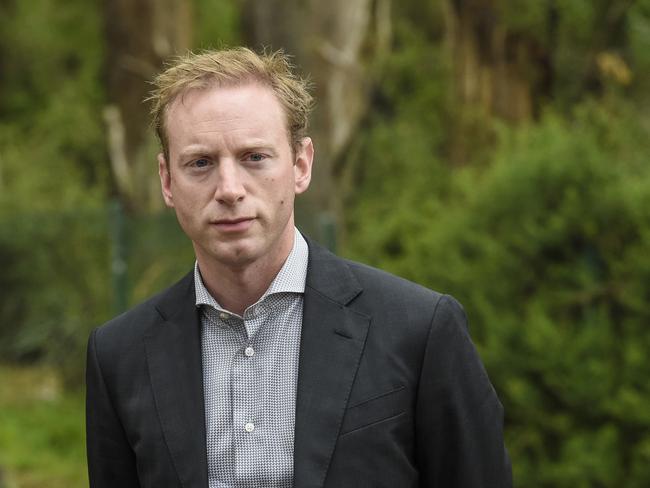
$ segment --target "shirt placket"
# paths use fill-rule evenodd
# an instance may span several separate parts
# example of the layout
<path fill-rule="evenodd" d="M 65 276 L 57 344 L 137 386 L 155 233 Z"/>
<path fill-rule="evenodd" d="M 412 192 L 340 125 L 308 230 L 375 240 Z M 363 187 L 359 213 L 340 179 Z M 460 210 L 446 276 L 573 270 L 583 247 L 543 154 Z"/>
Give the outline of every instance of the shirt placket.
<path fill-rule="evenodd" d="M 263 463 L 264 455 L 263 435 L 266 427 L 263 421 L 263 396 L 261 381 L 264 376 L 261 351 L 256 341 L 256 332 L 261 326 L 263 321 L 261 304 L 257 304 L 244 313 L 242 325 L 245 331 L 242 345 L 237 351 L 233 360 L 231 375 L 233 414 L 232 422 L 233 436 L 233 449 L 235 460 L 235 479 L 237 488 L 245 488 L 259 486 L 263 481 L 265 468 Z"/>

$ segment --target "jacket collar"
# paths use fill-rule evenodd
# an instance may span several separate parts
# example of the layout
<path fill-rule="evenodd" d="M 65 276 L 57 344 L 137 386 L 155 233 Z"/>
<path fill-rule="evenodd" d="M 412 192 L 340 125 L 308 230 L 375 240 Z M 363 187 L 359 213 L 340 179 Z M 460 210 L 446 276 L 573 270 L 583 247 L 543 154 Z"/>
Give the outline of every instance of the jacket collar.
<path fill-rule="evenodd" d="M 362 292 L 362 288 L 357 279 L 350 269 L 346 262 L 310 239 L 307 239 L 309 250 L 309 262 L 307 272 L 307 277 L 306 286 L 341 305 L 346 305 Z"/>
<path fill-rule="evenodd" d="M 150 328 L 144 339 L 147 361 L 155 404 L 165 440 L 181 484 L 185 488 L 208 488 L 205 421 L 200 336 L 200 322 L 195 303 L 193 275 L 190 273 L 164 293 L 154 303 L 163 321 Z"/>

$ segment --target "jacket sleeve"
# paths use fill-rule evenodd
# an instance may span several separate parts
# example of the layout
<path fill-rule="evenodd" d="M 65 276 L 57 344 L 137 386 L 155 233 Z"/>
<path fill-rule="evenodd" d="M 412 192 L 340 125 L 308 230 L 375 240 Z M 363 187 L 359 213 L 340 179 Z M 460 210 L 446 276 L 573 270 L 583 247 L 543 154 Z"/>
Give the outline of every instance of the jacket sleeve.
<path fill-rule="evenodd" d="M 113 406 L 113 402 L 106 385 L 97 349 L 97 330 L 94 330 L 89 339 L 87 353 L 86 386 L 86 434 L 89 483 L 91 488 L 139 488 L 140 484 L 138 480 L 135 457 L 126 437 L 124 429 Z"/>
<path fill-rule="evenodd" d="M 481 362 L 468 333 L 466 318 L 461 306 L 452 297 L 443 296 L 437 304 L 431 324 L 422 366 L 416 406 L 416 427 L 417 459 L 420 472 L 420 486 L 428 488 L 440 487 L 451 488 L 512 488 L 512 476 L 510 463 L 503 439 L 503 408 Z"/>

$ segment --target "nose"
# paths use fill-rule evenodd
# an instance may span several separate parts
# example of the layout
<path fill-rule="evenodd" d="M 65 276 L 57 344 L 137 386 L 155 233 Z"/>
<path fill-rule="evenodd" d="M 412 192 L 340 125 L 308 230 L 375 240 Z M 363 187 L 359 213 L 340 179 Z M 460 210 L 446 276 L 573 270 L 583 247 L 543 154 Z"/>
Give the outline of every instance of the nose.
<path fill-rule="evenodd" d="M 243 200 L 245 196 L 246 192 L 239 169 L 235 162 L 231 160 L 222 160 L 219 164 L 218 179 L 214 197 L 219 203 L 226 205 L 233 205 Z"/>

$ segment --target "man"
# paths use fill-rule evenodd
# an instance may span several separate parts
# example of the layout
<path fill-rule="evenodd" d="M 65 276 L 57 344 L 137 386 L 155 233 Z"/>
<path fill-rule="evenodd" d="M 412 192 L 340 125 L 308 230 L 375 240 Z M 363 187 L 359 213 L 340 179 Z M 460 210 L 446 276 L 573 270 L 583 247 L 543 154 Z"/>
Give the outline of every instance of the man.
<path fill-rule="evenodd" d="M 179 487 L 188 488 L 263 487 L 330 488 L 361 487 L 496 487 L 511 487 L 510 468 L 502 437 L 502 409 L 468 335 L 463 310 L 453 299 L 377 270 L 338 258 L 301 235 L 294 227 L 294 197 L 309 188 L 314 148 L 305 131 L 312 102 L 303 81 L 293 75 L 283 54 L 260 55 L 243 48 L 186 56 L 156 78 L 153 115 L 162 150 L 158 160 L 163 197 L 192 241 L 196 256 L 195 268 L 179 283 L 94 331 L 89 339 L 87 377 L 87 440 L 90 483 L 92 487 Z"/>

